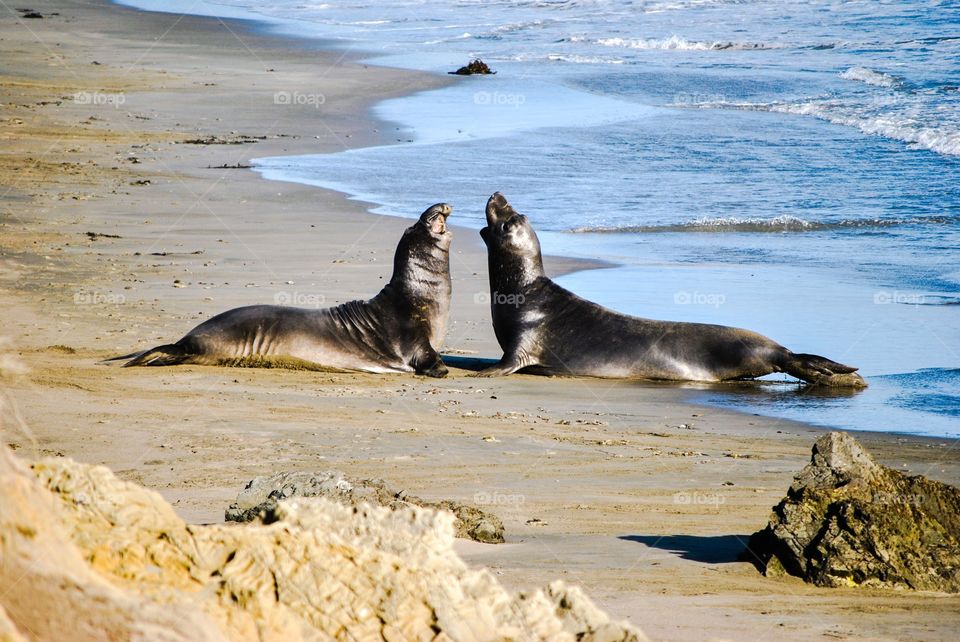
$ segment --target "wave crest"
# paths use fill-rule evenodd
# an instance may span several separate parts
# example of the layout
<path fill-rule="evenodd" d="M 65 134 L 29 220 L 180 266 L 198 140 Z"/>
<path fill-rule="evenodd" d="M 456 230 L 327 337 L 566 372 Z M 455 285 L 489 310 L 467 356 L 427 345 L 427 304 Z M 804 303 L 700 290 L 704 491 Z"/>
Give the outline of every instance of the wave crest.
<path fill-rule="evenodd" d="M 852 80 L 875 86 L 889 88 L 897 88 L 903 86 L 903 81 L 899 78 L 895 76 L 881 72 L 874 71 L 868 68 L 858 66 L 854 66 L 841 73 L 840 77 L 845 79 Z"/>
<path fill-rule="evenodd" d="M 908 103 L 892 101 L 881 102 L 865 107 L 846 104 L 838 100 L 823 99 L 797 103 L 760 103 L 719 101 L 689 102 L 676 102 L 671 106 L 678 107 L 712 108 L 746 110 L 813 116 L 834 124 L 857 128 L 865 134 L 881 136 L 946 155 L 960 156 L 960 131 L 949 123 L 931 125 L 923 124 L 916 113 L 915 106 Z"/>
<path fill-rule="evenodd" d="M 642 39 L 602 38 L 592 42 L 603 46 L 642 50 L 677 50 L 700 51 L 735 50 L 758 50 L 780 48 L 771 44 L 746 42 L 716 41 L 709 42 L 703 41 L 691 41 L 673 34 L 670 38 L 660 39 Z M 584 40 L 570 39 L 575 42 Z"/>
<path fill-rule="evenodd" d="M 933 216 L 902 219 L 846 219 L 835 221 L 812 221 L 789 215 L 782 215 L 771 218 L 753 217 L 702 217 L 678 224 L 599 227 L 588 226 L 571 229 L 571 233 L 653 233 L 678 232 L 799 232 L 851 229 L 879 229 L 922 224 L 956 225 L 960 223 L 960 219 L 949 217 Z"/>

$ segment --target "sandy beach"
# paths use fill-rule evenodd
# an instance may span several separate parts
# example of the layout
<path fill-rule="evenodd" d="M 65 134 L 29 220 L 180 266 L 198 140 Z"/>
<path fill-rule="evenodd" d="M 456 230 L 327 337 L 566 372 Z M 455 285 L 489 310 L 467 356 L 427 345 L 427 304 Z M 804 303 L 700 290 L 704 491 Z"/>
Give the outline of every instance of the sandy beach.
<path fill-rule="evenodd" d="M 516 375 L 488 381 L 454 368 L 446 379 L 191 366 L 121 370 L 97 361 L 177 339 L 203 319 L 230 308 L 255 303 L 330 305 L 374 295 L 389 278 L 394 247 L 409 220 L 374 215 L 335 192 L 263 179 L 245 167 L 253 157 L 339 150 L 394 141 L 401 135 L 394 124 L 372 120 L 367 109 L 377 101 L 459 80 L 362 64 L 354 52 L 327 51 L 311 43 L 264 35 L 251 23 L 136 11 L 104 3 L 30 2 L 43 19 L 25 19 L 12 7 L 0 13 L 0 280 L 3 351 L 18 355 L 28 371 L 3 387 L 21 416 L 4 422 L 3 440 L 26 460 L 59 455 L 110 467 L 120 477 L 160 492 L 190 523 L 219 523 L 228 504 L 251 477 L 283 471 L 337 469 L 358 477 L 379 477 L 418 496 L 478 503 L 504 520 L 506 545 L 461 544 L 461 555 L 472 564 L 489 567 L 510 588 L 537 586 L 557 577 L 580 586 L 611 615 L 628 620 L 656 640 L 949 640 L 960 627 L 958 596 L 859 589 L 821 589 L 794 579 L 763 578 L 751 564 L 735 561 L 750 534 L 763 527 L 824 428 L 690 405 L 689 386 Z M 454 296 L 446 354 L 499 358 L 489 318 L 485 251 L 476 231 L 456 228 L 451 264 Z M 953 440 L 861 433 L 856 437 L 884 465 L 952 484 L 960 484 L 960 460 Z M 545 265 L 551 275 L 592 266 L 550 256 Z M 453 224 L 459 208 L 481 208 L 483 203 L 454 203 Z M 446 200 L 441 182 L 434 201 Z"/>

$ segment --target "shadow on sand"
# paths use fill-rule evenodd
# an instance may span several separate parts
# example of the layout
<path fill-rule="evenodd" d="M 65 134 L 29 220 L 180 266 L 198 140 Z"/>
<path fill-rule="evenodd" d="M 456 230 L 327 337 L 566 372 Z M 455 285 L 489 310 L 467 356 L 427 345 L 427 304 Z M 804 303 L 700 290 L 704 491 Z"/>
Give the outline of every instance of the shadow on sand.
<path fill-rule="evenodd" d="M 683 559 L 712 564 L 727 563 L 741 561 L 738 557 L 745 551 L 750 535 L 718 535 L 714 536 L 668 535 L 663 536 L 651 535 L 625 535 L 618 538 L 622 540 L 640 543 L 650 547 L 674 553 Z"/>

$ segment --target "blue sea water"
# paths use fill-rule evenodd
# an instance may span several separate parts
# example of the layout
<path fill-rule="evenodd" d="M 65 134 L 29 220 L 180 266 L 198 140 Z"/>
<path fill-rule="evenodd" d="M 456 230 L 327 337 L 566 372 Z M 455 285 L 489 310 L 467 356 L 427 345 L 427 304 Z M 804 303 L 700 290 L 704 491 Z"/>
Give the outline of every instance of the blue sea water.
<path fill-rule="evenodd" d="M 791 385 L 708 387 L 692 394 L 697 401 L 850 429 L 960 437 L 960 4 L 954 1 L 810 0 L 662 0 L 645 2 L 578 0 L 313 2 L 302 0 L 225 0 L 215 3 L 131 0 L 139 8 L 258 19 L 275 32 L 334 40 L 343 48 L 369 52 L 371 62 L 445 73 L 479 56 L 499 72 L 494 76 L 459 78 L 449 87 L 382 102 L 374 112 L 397 127 L 396 144 L 331 154 L 258 159 L 256 169 L 266 177 L 330 187 L 377 204 L 377 212 L 412 216 L 439 199 L 455 204 L 459 225 L 482 227 L 483 203 L 498 189 L 537 226 L 546 253 L 606 259 L 619 267 L 574 273 L 558 279 L 564 286 L 603 304 L 638 316 L 728 324 L 760 331 L 798 352 L 812 352 L 861 367 L 872 387 L 853 396 L 810 394 Z"/>

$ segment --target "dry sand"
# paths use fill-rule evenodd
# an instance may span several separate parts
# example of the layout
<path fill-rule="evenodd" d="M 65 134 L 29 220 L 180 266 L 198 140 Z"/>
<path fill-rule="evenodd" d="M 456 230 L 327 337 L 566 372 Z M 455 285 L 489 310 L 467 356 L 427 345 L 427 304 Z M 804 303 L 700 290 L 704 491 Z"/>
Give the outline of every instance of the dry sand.
<path fill-rule="evenodd" d="M 354 476 L 378 476 L 423 498 L 480 501 L 505 521 L 507 545 L 461 545 L 466 560 L 495 570 L 508 587 L 537 586 L 557 577 L 581 584 L 600 605 L 659 640 L 954 639 L 960 627 L 960 599 L 955 596 L 809 587 L 798 580 L 765 579 L 749 564 L 733 561 L 748 534 L 758 529 L 806 461 L 818 428 L 687 404 L 690 387 L 526 376 L 481 381 L 455 369 L 447 379 L 201 367 L 124 370 L 97 365 L 97 360 L 178 338 L 203 318 L 238 305 L 289 300 L 327 305 L 375 294 L 389 276 L 393 247 L 409 221 L 372 215 L 337 193 L 261 179 L 247 169 L 210 169 L 268 155 L 320 152 L 392 141 L 401 135 L 393 124 L 371 121 L 366 108 L 379 99 L 452 81 L 407 71 L 370 67 L 308 44 L 256 34 L 247 23 L 138 12 L 101 3 L 60 2 L 30 2 L 46 18 L 23 21 L 13 7 L 0 10 L 0 281 L 2 333 L 30 371 L 4 389 L 22 415 L 22 424 L 8 422 L 3 440 L 28 458 L 55 453 L 108 466 L 120 476 L 161 492 L 189 522 L 222 521 L 224 508 L 251 476 L 287 470 L 341 469 Z M 457 229 L 452 264 L 455 294 L 447 351 L 498 358 L 486 306 L 473 299 L 487 290 L 485 254 L 475 231 Z M 857 436 L 882 463 L 956 485 L 960 480 L 956 442 L 876 433 Z M 323 93 L 322 107 L 275 105 L 274 92 Z M 585 266 L 555 258 L 546 265 L 551 274 Z M 238 144 L 190 144 L 209 135 Z"/>

